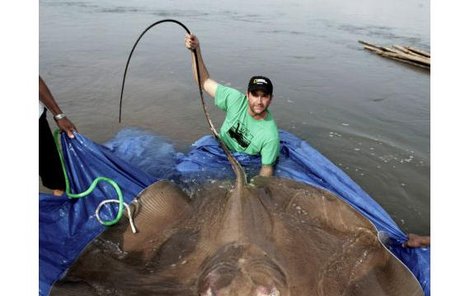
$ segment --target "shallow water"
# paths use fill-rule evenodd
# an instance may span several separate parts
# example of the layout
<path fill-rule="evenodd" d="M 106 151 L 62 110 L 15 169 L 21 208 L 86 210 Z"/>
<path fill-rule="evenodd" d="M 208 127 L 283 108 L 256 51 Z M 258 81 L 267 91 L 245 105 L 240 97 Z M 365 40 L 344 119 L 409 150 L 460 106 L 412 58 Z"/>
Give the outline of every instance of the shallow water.
<path fill-rule="evenodd" d="M 291 132 L 307 141 L 341 168 L 388 211 L 403 230 L 428 234 L 430 225 L 430 72 L 382 58 L 365 51 L 357 41 L 362 40 L 386 46 L 395 44 L 408 45 L 429 51 L 430 42 L 429 1 L 420 0 L 372 1 L 319 0 L 315 1 L 218 1 L 216 6 L 213 1 L 119 1 L 44 1 L 40 0 L 40 59 L 39 70 L 57 100 L 82 134 L 100 144 L 113 137 L 124 126 L 137 126 L 149 129 L 168 138 L 179 151 L 187 151 L 191 143 L 209 131 L 201 109 L 197 87 L 192 78 L 190 53 L 183 45 L 184 31 L 174 24 L 161 24 L 147 33 L 136 48 L 128 70 L 123 103 L 123 122 L 118 124 L 119 99 L 123 73 L 128 56 L 133 44 L 144 29 L 154 22 L 168 18 L 179 20 L 200 38 L 205 61 L 211 75 L 217 81 L 244 90 L 250 75 L 261 74 L 270 77 L 274 84 L 274 99 L 271 110 L 280 128 Z M 216 125 L 222 124 L 223 114 L 212 106 L 210 98 L 206 97 L 211 115 Z"/>

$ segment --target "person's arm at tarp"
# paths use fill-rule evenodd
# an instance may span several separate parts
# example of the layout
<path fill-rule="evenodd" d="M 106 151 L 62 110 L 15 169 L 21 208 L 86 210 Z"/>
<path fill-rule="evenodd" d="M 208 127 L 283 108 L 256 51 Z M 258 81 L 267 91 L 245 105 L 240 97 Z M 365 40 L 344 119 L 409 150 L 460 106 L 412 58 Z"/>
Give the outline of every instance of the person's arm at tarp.
<path fill-rule="evenodd" d="M 52 114 L 56 123 L 60 130 L 66 132 L 70 138 L 74 138 L 73 131 L 77 131 L 75 126 L 67 117 L 63 112 L 55 100 L 52 94 L 43 79 L 39 75 L 39 98 L 40 100 Z"/>
<path fill-rule="evenodd" d="M 426 247 L 430 245 L 430 236 L 421 236 L 416 234 L 410 233 L 408 235 L 408 240 L 404 243 L 404 247 L 409 247 L 413 248 L 422 247 Z"/>

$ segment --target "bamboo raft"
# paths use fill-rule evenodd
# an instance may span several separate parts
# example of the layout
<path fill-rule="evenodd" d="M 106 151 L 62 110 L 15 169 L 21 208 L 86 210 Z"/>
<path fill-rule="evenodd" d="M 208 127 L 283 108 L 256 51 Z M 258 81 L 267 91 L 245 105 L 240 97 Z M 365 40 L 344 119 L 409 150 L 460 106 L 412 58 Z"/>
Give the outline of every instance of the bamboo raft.
<path fill-rule="evenodd" d="M 427 69 L 430 69 L 430 54 L 424 51 L 414 48 L 408 46 L 404 46 L 394 45 L 391 47 L 384 47 L 371 44 L 364 41 L 359 40 L 358 42 L 364 45 L 364 48 L 382 56 L 388 58 L 393 59 L 398 61 L 416 66 Z"/>

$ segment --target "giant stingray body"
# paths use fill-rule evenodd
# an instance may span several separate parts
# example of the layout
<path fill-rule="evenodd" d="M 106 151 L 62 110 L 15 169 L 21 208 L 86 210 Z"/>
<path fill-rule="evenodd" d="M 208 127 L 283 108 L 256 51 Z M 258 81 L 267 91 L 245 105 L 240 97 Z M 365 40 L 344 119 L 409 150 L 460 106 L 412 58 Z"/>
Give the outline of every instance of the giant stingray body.
<path fill-rule="evenodd" d="M 228 183 L 210 183 L 197 192 L 191 199 L 173 183 L 165 181 L 156 182 L 141 193 L 134 204 L 135 222 L 139 233 L 133 234 L 129 226 L 123 222 L 105 231 L 88 246 L 62 280 L 56 283 L 50 295 L 258 295 L 274 296 L 281 295 L 424 295 L 421 287 L 409 270 L 384 247 L 377 238 L 377 232 L 372 224 L 341 199 L 324 190 L 289 180 L 274 177 L 266 178 L 258 177 L 250 185 L 238 181 L 235 186 Z"/>
<path fill-rule="evenodd" d="M 190 198 L 171 182 L 159 181 L 145 189 L 134 202 L 135 222 L 139 233 L 134 234 L 129 226 L 123 222 L 107 230 L 89 244 L 62 280 L 54 284 L 50 295 L 172 295 L 189 296 L 193 295 L 212 296 L 236 295 L 259 296 L 331 296 L 340 295 L 389 296 L 424 295 L 420 285 L 408 269 L 379 242 L 375 227 L 345 202 L 327 191 L 287 179 L 258 177 L 251 183 L 247 185 L 245 173 L 223 142 L 219 141 L 236 174 L 235 185 L 225 182 L 207 183 Z M 219 137 L 208 115 L 203 99 L 201 85 L 198 83 L 205 114 L 214 136 Z M 197 58 L 193 49 L 197 72 L 197 81 L 200 81 Z"/>

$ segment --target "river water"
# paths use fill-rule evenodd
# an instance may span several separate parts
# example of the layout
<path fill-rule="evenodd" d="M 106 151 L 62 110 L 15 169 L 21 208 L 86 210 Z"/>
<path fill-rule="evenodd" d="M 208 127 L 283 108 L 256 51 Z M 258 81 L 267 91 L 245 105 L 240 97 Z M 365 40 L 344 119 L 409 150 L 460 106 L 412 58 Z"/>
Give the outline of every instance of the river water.
<path fill-rule="evenodd" d="M 182 22 L 199 37 L 205 61 L 212 78 L 244 91 L 250 76 L 259 74 L 269 76 L 274 84 L 274 99 L 270 108 L 279 126 L 305 140 L 340 167 L 368 193 L 385 208 L 404 231 L 430 234 L 430 76 L 428 71 L 385 59 L 364 50 L 358 39 L 385 46 L 406 45 L 430 51 L 430 4 L 428 0 L 309 0 L 282 1 L 278 0 L 239 1 L 113 0 L 87 1 L 39 0 L 39 71 L 62 108 L 69 116 L 82 134 L 98 143 L 106 142 L 125 126 L 136 126 L 149 129 L 169 139 L 180 152 L 188 151 L 192 142 L 210 132 L 202 112 L 197 86 L 192 77 L 190 52 L 183 47 L 184 31 L 174 24 L 166 23 L 155 27 L 147 33 L 136 48 L 128 70 L 123 101 L 122 122 L 118 123 L 119 101 L 124 68 L 132 46 L 144 29 L 154 22 L 169 18 Z M 209 111 L 217 127 L 222 123 L 224 114 L 210 104 Z"/>

